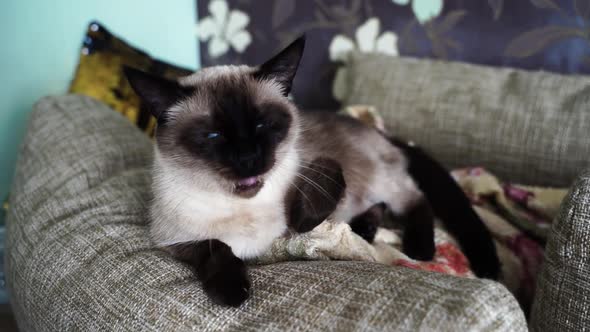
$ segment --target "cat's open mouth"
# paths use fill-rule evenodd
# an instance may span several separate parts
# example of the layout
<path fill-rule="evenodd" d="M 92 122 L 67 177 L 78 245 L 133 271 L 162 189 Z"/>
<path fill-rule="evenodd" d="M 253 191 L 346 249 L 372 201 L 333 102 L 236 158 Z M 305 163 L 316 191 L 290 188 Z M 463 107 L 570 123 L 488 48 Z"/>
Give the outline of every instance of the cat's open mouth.
<path fill-rule="evenodd" d="M 263 184 L 263 178 L 255 176 L 254 177 L 250 177 L 242 179 L 236 182 L 235 189 L 236 193 L 240 194 L 242 196 L 250 197 L 256 194 Z"/>

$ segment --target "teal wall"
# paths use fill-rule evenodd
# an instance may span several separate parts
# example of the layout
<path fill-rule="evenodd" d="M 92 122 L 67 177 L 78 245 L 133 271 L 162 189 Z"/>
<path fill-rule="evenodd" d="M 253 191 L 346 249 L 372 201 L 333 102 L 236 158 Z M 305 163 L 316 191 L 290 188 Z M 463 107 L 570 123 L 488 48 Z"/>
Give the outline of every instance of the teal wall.
<path fill-rule="evenodd" d="M 27 117 L 33 103 L 41 96 L 64 93 L 73 74 L 77 61 L 80 44 L 88 22 L 95 19 L 103 23 L 109 30 L 158 58 L 190 68 L 196 68 L 198 55 L 195 35 L 196 9 L 194 0 L 2 0 L 0 8 L 0 201 L 5 198 L 9 189 L 18 147 L 24 133 Z"/>

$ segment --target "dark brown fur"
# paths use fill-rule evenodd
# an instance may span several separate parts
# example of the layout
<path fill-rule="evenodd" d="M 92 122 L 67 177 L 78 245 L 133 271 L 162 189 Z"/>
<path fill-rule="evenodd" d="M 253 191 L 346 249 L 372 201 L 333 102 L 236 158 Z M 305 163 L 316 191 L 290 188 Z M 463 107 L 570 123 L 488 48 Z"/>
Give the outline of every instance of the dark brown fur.
<path fill-rule="evenodd" d="M 301 169 L 301 174 L 315 183 L 315 186 L 301 178 L 296 179 L 294 185 L 286 196 L 285 203 L 290 227 L 297 232 L 301 233 L 310 231 L 330 216 L 336 208 L 345 193 L 346 185 L 341 166 L 335 161 L 331 159 L 319 158 L 309 164 L 309 168 Z"/>

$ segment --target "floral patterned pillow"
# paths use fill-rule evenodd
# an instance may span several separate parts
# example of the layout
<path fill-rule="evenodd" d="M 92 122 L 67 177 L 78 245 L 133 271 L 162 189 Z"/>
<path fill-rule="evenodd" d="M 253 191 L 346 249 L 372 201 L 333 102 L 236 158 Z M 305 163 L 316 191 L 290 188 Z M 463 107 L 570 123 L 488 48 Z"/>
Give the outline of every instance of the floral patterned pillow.
<path fill-rule="evenodd" d="M 540 69 L 564 73 L 590 73 L 590 0 L 522 0 L 518 1 L 496 0 L 318 0 L 299 1 L 289 0 L 199 0 L 197 4 L 200 17 L 196 30 L 200 43 L 202 66 L 232 63 L 259 64 L 301 34 L 307 33 L 307 48 L 297 79 L 293 93 L 296 101 L 305 108 L 336 109 L 343 94 L 342 83 L 347 79 L 346 71 L 338 69 L 347 52 L 354 50 L 365 52 L 379 52 L 395 56 L 399 55 L 436 58 L 497 66 L 507 66 L 536 70 Z"/>

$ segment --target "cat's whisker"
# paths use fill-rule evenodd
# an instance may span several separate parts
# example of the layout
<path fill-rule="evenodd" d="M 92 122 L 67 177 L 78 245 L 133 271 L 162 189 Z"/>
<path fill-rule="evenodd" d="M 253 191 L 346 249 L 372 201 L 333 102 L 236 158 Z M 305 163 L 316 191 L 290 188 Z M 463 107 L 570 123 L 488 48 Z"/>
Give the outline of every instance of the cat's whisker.
<path fill-rule="evenodd" d="M 368 182 L 367 175 L 363 173 L 358 170 L 351 168 L 347 168 L 346 172 L 348 177 L 354 176 L 359 181 L 361 181 Z M 308 161 L 302 160 L 298 160 L 299 166 L 303 167 L 304 165 L 302 164 L 310 165 L 319 168 L 331 170 L 333 170 L 327 167 L 322 165 L 318 165 Z M 366 188 L 368 192 L 375 192 L 370 188 Z"/>
<path fill-rule="evenodd" d="M 293 186 L 296 190 L 300 192 L 303 197 L 307 200 L 314 211 L 314 212 L 317 216 L 317 212 L 312 202 L 309 198 L 294 182 L 295 181 L 288 181 L 288 184 Z M 323 188 L 314 186 L 314 183 L 311 183 L 304 179 L 302 179 L 317 189 L 321 192 L 322 190 L 324 191 L 323 195 L 330 199 L 334 201 L 334 198 L 329 195 Z M 285 170 L 285 166 L 281 164 L 276 165 L 276 166 L 278 170 Z M 301 175 L 297 173 L 296 172 L 295 176 Z"/>
<path fill-rule="evenodd" d="M 317 216 L 317 211 L 316 211 L 314 206 L 313 204 L 306 194 L 298 187 L 297 186 L 294 182 L 290 181 L 289 184 L 293 186 L 296 190 L 300 192 L 305 199 L 307 200 L 314 211 L 314 215 L 315 213 Z"/>
<path fill-rule="evenodd" d="M 322 193 L 325 196 L 333 201 L 336 201 L 325 189 L 316 182 L 304 175 L 299 172 L 298 172 L 294 175 L 305 181 Z M 308 169 L 317 173 L 325 177 L 336 184 L 336 186 L 337 184 L 340 188 L 345 189 L 333 179 L 327 175 L 321 172 L 315 170 L 309 167 L 305 166 L 298 162 L 296 166 Z M 276 165 L 279 166 L 283 166 L 281 165 Z"/>
<path fill-rule="evenodd" d="M 299 192 L 300 192 L 303 197 L 307 200 L 314 211 L 315 214 L 317 214 L 317 211 L 316 211 L 314 206 L 309 198 L 294 182 L 295 181 L 288 181 L 288 184 L 292 186 Z M 279 164 L 279 165 L 275 166 L 279 169 L 285 170 L 284 165 Z"/>
<path fill-rule="evenodd" d="M 312 171 L 321 175 L 325 177 L 342 188 L 342 186 L 333 179 L 324 173 L 320 171 L 308 166 L 313 166 L 317 168 L 333 171 L 333 169 L 326 166 L 316 164 L 312 162 L 304 160 L 297 159 L 287 152 L 281 154 L 285 159 L 294 160 L 297 164 L 297 166 Z M 346 173 L 348 178 L 354 177 L 359 181 L 366 181 L 366 175 L 356 170 L 351 169 L 347 169 Z M 358 199 L 362 199 L 366 196 L 351 191 L 347 191 L 346 194 L 351 195 Z M 365 193 L 373 194 L 371 196 L 377 196 L 373 188 L 367 187 Z"/>
<path fill-rule="evenodd" d="M 342 188 L 342 185 L 341 185 L 331 177 L 326 174 L 311 167 L 306 166 L 302 164 L 300 164 L 297 166 L 314 172 L 318 174 L 323 176 L 328 179 L 335 184 Z M 326 169 L 333 170 L 326 167 L 323 167 L 319 165 L 313 165 L 317 167 Z"/>
<path fill-rule="evenodd" d="M 321 193 L 327 198 L 333 201 L 337 200 L 329 194 L 324 188 L 311 179 L 305 176 L 300 173 L 297 173 L 294 175 L 298 177 L 309 184 Z"/>

